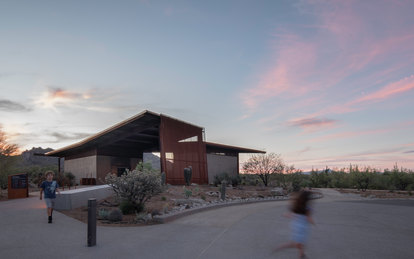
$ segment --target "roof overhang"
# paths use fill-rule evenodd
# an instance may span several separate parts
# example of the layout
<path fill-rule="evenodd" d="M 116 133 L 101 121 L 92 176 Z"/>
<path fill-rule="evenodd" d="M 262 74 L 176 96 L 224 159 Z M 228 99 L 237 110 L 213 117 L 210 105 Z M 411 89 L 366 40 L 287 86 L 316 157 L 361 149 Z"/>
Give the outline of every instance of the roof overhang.
<path fill-rule="evenodd" d="M 100 148 L 107 150 L 111 149 L 118 150 L 126 149 L 129 147 L 134 147 L 139 146 L 143 149 L 151 150 L 152 149 L 158 149 L 159 141 L 159 133 L 160 115 L 146 110 L 109 128 L 102 131 L 74 144 L 46 153 L 45 156 L 52 156 L 63 157 L 83 152 L 89 151 L 93 149 Z"/>
<path fill-rule="evenodd" d="M 262 154 L 266 153 L 265 151 L 253 149 L 246 148 L 234 146 L 227 145 L 209 142 L 206 142 L 206 147 L 207 153 L 213 153 L 211 152 L 220 153 L 262 153 Z"/>

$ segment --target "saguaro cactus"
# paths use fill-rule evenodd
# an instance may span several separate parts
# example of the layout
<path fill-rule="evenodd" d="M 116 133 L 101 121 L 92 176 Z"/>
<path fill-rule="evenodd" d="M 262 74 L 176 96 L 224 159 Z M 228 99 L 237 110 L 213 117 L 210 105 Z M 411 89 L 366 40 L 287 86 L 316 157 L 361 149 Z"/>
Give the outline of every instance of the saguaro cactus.
<path fill-rule="evenodd" d="M 192 167 L 190 166 L 186 168 L 184 168 L 184 178 L 187 186 L 189 186 L 191 184 L 192 172 Z"/>

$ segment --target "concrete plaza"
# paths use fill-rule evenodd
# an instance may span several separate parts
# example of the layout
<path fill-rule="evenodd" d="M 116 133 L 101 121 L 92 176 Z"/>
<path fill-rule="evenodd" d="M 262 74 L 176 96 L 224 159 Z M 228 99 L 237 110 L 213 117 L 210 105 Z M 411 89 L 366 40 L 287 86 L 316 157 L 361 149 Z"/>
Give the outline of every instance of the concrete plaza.
<path fill-rule="evenodd" d="M 87 225 L 57 212 L 54 213 L 54 223 L 48 225 L 44 203 L 36 196 L 30 198 L 0 202 L 0 258 L 118 258 L 227 258 L 298 258 L 298 252 L 293 249 L 273 253 L 277 246 L 289 240 L 289 220 L 281 215 L 287 211 L 288 201 L 280 201 L 234 206 L 211 210 L 180 218 L 167 224 L 139 227 L 97 227 L 97 247 L 86 247 Z M 340 194 L 333 190 L 323 189 L 324 198 L 314 201 L 314 218 L 317 226 L 312 227 L 311 238 L 307 244 L 306 255 L 310 258 L 414 258 L 414 200 L 376 200 L 362 199 L 356 196 Z"/>

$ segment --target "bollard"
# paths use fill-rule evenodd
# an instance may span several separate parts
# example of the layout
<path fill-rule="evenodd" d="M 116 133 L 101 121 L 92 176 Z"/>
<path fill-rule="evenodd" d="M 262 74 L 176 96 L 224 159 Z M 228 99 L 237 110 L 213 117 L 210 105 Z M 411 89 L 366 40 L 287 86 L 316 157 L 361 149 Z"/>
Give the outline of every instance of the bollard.
<path fill-rule="evenodd" d="M 227 182 L 225 180 L 221 182 L 221 190 L 220 188 L 221 195 L 221 199 L 224 200 L 225 200 L 226 192 L 226 186 Z"/>
<path fill-rule="evenodd" d="M 88 247 L 95 246 L 96 244 L 96 200 L 95 198 L 92 198 L 88 199 L 88 224 L 87 229 L 88 227 L 87 234 L 87 243 Z"/>

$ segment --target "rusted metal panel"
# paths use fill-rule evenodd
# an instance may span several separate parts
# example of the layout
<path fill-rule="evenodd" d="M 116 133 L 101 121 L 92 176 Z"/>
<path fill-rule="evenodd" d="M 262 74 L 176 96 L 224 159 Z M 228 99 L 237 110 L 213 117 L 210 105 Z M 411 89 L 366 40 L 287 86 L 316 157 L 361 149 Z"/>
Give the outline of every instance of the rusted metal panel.
<path fill-rule="evenodd" d="M 205 143 L 203 140 L 203 128 L 199 127 L 162 115 L 161 114 L 160 135 L 161 163 L 162 171 L 166 172 L 166 177 L 167 183 L 174 184 L 185 184 L 183 170 L 190 165 L 192 168 L 192 178 L 191 182 L 199 184 L 208 184 L 206 158 L 206 150 Z"/>

